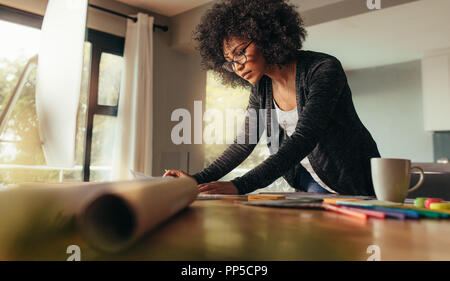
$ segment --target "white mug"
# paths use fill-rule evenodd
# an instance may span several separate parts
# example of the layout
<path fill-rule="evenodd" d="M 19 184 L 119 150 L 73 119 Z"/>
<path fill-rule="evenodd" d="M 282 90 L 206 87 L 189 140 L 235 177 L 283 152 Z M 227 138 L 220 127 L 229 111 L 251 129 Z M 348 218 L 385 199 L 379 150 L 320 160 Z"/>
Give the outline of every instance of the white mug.
<path fill-rule="evenodd" d="M 424 171 L 418 166 L 411 167 L 411 161 L 407 159 L 381 158 L 371 158 L 371 164 L 372 180 L 376 196 L 378 200 L 403 203 L 408 193 L 414 191 L 422 185 L 424 180 Z M 420 178 L 417 184 L 409 190 L 410 182 L 410 176 L 413 169 L 419 170 L 420 174 Z"/>

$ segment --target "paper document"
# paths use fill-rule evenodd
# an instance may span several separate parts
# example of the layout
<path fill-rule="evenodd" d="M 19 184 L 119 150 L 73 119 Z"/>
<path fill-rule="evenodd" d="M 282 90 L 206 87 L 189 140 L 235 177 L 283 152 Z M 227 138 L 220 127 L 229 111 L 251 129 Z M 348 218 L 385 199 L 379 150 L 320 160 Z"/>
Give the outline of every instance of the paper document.
<path fill-rule="evenodd" d="M 242 200 L 246 200 L 248 196 L 246 195 L 240 195 L 222 194 L 211 194 L 199 193 L 197 197 L 197 200 L 214 200 L 227 199 Z"/>
<path fill-rule="evenodd" d="M 151 176 L 138 172 L 135 171 L 130 169 L 130 171 L 136 180 L 137 179 L 149 179 L 164 178 L 162 177 L 155 177 Z"/>

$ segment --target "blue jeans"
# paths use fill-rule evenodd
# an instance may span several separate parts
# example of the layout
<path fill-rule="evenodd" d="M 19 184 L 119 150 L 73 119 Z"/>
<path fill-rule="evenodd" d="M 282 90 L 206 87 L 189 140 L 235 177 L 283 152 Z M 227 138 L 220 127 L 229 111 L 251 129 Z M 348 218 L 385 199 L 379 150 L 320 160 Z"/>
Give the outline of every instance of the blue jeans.
<path fill-rule="evenodd" d="M 320 184 L 316 182 L 308 171 L 302 166 L 300 169 L 301 176 L 300 177 L 300 186 L 304 188 L 307 192 L 320 193 L 330 193 L 330 192 L 323 188 Z"/>

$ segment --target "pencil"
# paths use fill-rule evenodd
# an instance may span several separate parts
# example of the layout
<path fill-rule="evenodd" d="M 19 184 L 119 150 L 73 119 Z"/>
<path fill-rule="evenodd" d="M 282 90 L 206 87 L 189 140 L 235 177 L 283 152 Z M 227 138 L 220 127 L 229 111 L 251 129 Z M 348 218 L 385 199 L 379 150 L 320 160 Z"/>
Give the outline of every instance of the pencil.
<path fill-rule="evenodd" d="M 386 215 L 386 214 L 380 211 L 379 211 L 364 209 L 353 208 L 353 207 L 340 206 L 340 208 L 351 210 L 358 212 L 364 213 L 368 215 L 368 217 L 372 217 L 381 219 L 385 219 Z"/>
<path fill-rule="evenodd" d="M 330 211 L 332 211 L 350 216 L 364 220 L 368 219 L 367 218 L 367 214 L 359 212 L 354 210 L 344 209 L 332 204 L 324 203 L 321 205 L 326 209 Z"/>
<path fill-rule="evenodd" d="M 336 206 L 337 202 L 338 201 L 361 201 L 361 199 L 345 198 L 324 198 L 323 201 L 323 203 L 335 204 Z"/>
<path fill-rule="evenodd" d="M 286 199 L 286 196 L 284 195 L 268 195 L 255 194 L 251 195 L 248 195 L 248 201 L 257 201 L 274 200 L 281 200 Z"/>

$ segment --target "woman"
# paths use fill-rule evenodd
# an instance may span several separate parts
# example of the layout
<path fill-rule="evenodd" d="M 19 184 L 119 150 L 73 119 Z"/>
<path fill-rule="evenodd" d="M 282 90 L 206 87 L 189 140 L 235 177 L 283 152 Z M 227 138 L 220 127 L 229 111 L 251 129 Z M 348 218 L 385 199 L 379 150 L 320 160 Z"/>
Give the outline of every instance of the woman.
<path fill-rule="evenodd" d="M 225 85 L 251 87 L 248 109 L 254 110 L 267 109 L 265 116 L 256 115 L 256 121 L 251 123 L 249 110 L 245 120 L 245 142 L 231 144 L 219 158 L 202 171 L 192 176 L 198 183 L 200 193 L 245 194 L 268 185 L 282 175 L 291 186 L 301 191 L 361 195 L 374 195 L 371 177 L 370 158 L 380 156 L 376 143 L 357 115 L 352 101 L 351 92 L 341 64 L 335 57 L 323 53 L 301 50 L 306 34 L 301 17 L 290 4 L 283 0 L 225 0 L 214 5 L 203 17 L 195 33 L 204 67 L 217 73 Z M 249 142 L 249 128 L 262 123 L 267 132 L 271 156 L 246 174 L 229 181 L 217 181 L 241 163 L 249 156 L 256 144 Z M 179 170 L 168 170 L 164 176 L 191 176 Z M 279 126 L 271 126 L 271 120 L 275 120 Z M 257 140 L 262 136 L 258 130 Z"/>

